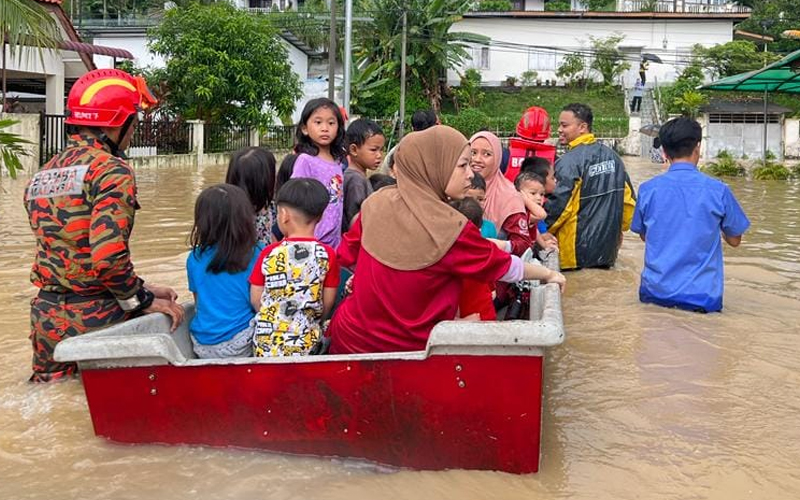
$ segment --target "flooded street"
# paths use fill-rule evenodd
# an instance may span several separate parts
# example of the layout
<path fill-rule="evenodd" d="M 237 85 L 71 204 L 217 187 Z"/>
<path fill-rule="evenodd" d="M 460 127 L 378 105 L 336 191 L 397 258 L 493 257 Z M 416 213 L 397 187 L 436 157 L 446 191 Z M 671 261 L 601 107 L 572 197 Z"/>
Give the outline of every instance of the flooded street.
<path fill-rule="evenodd" d="M 44 386 L 28 384 L 31 350 L 27 337 L 29 301 L 37 292 L 28 279 L 34 245 L 21 200 L 26 179 L 0 178 L 0 381 L 0 499 L 376 499 L 676 499 L 792 499 L 800 495 L 800 183 L 728 180 L 753 224 L 739 249 L 725 248 L 726 289 L 723 314 L 701 315 L 638 303 L 638 284 L 644 246 L 635 234 L 627 234 L 617 267 L 610 271 L 593 270 L 571 273 L 563 306 L 568 340 L 547 352 L 542 467 L 540 474 L 521 476 L 492 472 L 400 472 L 337 460 L 284 456 L 260 452 L 211 448 L 117 445 L 95 437 L 80 380 Z M 225 166 L 146 170 L 137 173 L 142 210 L 137 214 L 131 251 L 138 272 L 148 281 L 172 286 L 188 301 L 184 266 L 194 201 L 202 187 L 223 180 Z M 629 158 L 625 159 L 635 186 L 659 172 L 659 166 Z"/>

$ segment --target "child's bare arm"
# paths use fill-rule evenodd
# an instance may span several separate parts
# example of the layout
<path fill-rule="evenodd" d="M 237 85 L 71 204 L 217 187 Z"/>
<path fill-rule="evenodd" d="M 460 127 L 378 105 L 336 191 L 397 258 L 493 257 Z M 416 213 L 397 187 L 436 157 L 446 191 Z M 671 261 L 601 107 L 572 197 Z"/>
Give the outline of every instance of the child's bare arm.
<path fill-rule="evenodd" d="M 337 287 L 327 287 L 323 289 L 323 318 L 327 317 L 331 311 L 333 307 L 336 298 L 337 292 Z"/>
<path fill-rule="evenodd" d="M 521 192 L 522 197 L 526 209 L 531 218 L 536 221 L 544 220 L 547 216 L 547 214 L 543 207 L 535 202 L 527 192 Z"/>
<path fill-rule="evenodd" d="M 252 306 L 255 311 L 259 311 L 261 306 L 261 297 L 263 292 L 264 286 L 258 286 L 254 285 L 250 284 L 250 301 Z"/>

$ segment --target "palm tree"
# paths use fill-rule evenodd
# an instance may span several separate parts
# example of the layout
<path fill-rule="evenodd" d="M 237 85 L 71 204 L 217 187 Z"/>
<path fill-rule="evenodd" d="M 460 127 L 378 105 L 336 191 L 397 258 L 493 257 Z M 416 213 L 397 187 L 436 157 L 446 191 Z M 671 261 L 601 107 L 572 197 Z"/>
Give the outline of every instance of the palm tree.
<path fill-rule="evenodd" d="M 371 6 L 374 28 L 360 37 L 355 43 L 360 67 L 377 63 L 382 66 L 372 74 L 374 78 L 382 77 L 399 78 L 403 10 L 408 14 L 408 48 L 407 68 L 409 77 L 420 82 L 426 96 L 434 109 L 438 111 L 441 102 L 443 86 L 443 77 L 448 69 L 455 68 L 470 58 L 470 43 L 486 44 L 490 40 L 484 36 L 462 32 L 451 32 L 450 29 L 473 4 L 462 0 L 373 0 Z"/>
<path fill-rule="evenodd" d="M 21 46 L 32 46 L 37 48 L 40 58 L 43 58 L 43 51 L 57 48 L 61 36 L 55 20 L 48 11 L 32 0 L 1 0 L 0 5 L 0 31 L 3 35 L 2 74 L 2 101 L 4 110 L 6 103 L 6 46 L 11 57 L 20 56 L 23 52 Z"/>
<path fill-rule="evenodd" d="M 0 111 L 6 111 L 6 51 L 12 58 L 21 57 L 22 53 L 21 47 L 26 46 L 36 47 L 42 60 L 44 51 L 55 49 L 61 37 L 54 18 L 43 8 L 33 0 L 1 0 L 0 5 L 0 33 L 3 39 L 2 50 L 2 107 Z M 0 131 L 0 160 L 14 178 L 17 169 L 21 166 L 19 156 L 29 154 L 22 146 L 27 142 L 15 134 Z M 0 120 L 0 129 L 8 127 L 16 122 L 8 120 Z"/>

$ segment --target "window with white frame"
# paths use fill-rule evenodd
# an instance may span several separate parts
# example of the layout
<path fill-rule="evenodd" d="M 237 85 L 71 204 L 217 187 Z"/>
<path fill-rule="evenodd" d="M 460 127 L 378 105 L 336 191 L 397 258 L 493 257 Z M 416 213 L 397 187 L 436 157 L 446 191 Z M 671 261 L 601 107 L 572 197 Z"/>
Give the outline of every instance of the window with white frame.
<path fill-rule="evenodd" d="M 542 49 L 531 49 L 528 54 L 528 70 L 545 71 L 555 71 L 557 68 L 561 58 L 554 50 Z"/>
<path fill-rule="evenodd" d="M 482 70 L 488 70 L 490 67 L 490 47 L 486 46 L 472 46 L 470 52 L 471 60 L 468 66 L 470 68 Z"/>

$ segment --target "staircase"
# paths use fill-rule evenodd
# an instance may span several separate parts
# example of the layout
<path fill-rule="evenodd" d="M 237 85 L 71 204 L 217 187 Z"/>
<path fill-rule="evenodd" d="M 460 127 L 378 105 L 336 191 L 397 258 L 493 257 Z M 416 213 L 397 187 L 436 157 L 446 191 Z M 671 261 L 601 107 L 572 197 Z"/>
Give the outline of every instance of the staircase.
<path fill-rule="evenodd" d="M 643 94 L 641 106 L 639 115 L 641 119 L 641 123 L 642 127 L 651 124 L 660 124 L 660 119 L 654 95 L 657 91 L 655 87 L 647 87 Z M 649 158 L 652 145 L 653 137 L 641 134 L 641 156 Z"/>

